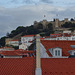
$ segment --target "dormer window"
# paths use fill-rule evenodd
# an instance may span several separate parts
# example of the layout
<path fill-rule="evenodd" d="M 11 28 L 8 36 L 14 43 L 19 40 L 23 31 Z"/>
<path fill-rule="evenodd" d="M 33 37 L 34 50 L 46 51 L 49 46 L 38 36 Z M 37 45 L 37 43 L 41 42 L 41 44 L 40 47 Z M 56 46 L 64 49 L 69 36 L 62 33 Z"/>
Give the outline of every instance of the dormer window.
<path fill-rule="evenodd" d="M 49 51 L 52 55 L 54 57 L 62 57 L 62 49 L 58 47 L 54 48 L 49 49 Z"/>
<path fill-rule="evenodd" d="M 70 55 L 74 55 L 75 57 L 75 50 L 72 50 L 68 51 Z"/>
<path fill-rule="evenodd" d="M 69 51 L 68 51 L 70 55 L 69 57 L 74 57 L 75 59 L 75 50 L 71 50 Z"/>

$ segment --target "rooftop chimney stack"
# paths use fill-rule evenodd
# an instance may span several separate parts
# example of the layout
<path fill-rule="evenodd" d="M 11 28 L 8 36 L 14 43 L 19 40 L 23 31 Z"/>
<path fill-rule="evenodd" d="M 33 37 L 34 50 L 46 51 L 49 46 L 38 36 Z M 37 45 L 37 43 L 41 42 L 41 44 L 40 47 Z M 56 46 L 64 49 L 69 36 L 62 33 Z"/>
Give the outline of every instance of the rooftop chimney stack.
<path fill-rule="evenodd" d="M 37 34 L 36 39 L 36 68 L 35 75 L 42 75 L 41 66 L 40 53 L 40 36 L 41 35 Z"/>

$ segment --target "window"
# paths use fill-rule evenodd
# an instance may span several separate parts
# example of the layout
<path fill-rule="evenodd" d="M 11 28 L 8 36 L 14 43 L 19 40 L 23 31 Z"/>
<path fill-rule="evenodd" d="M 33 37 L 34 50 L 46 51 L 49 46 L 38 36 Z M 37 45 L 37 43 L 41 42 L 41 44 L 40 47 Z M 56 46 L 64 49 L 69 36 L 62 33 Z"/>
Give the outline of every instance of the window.
<path fill-rule="evenodd" d="M 60 56 L 60 50 L 55 50 L 55 56 Z"/>
<path fill-rule="evenodd" d="M 57 49 L 55 52 L 55 56 L 57 56 Z"/>
<path fill-rule="evenodd" d="M 58 50 L 58 56 L 60 56 L 60 50 Z"/>

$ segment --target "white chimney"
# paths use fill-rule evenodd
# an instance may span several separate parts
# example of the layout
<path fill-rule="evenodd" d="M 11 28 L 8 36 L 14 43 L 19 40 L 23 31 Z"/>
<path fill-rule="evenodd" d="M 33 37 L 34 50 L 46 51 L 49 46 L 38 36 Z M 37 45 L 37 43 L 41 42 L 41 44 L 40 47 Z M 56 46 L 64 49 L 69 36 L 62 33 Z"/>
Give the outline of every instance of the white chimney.
<path fill-rule="evenodd" d="M 41 65 L 40 54 L 40 36 L 41 35 L 37 34 L 36 39 L 36 66 L 35 75 L 42 75 Z"/>

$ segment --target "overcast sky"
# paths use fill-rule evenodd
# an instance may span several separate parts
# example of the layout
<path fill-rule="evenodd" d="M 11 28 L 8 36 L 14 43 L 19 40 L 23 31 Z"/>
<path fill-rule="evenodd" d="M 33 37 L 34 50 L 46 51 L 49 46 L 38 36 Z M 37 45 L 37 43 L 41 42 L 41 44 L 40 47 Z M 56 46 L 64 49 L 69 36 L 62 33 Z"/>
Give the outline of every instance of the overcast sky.
<path fill-rule="evenodd" d="M 0 0 L 0 37 L 1 37 L 5 35 L 6 35 L 7 32 L 10 32 L 15 29 L 19 26 L 30 26 L 35 20 L 38 21 L 42 21 L 40 20 L 47 19 L 49 21 L 53 20 L 53 18 L 57 18 L 61 19 L 61 20 L 65 18 L 70 18 L 68 19 L 73 18 L 75 17 L 75 0 Z M 44 15 L 46 15 L 46 17 L 44 18 Z M 59 14 L 58 15 L 58 16 L 55 15 Z"/>

